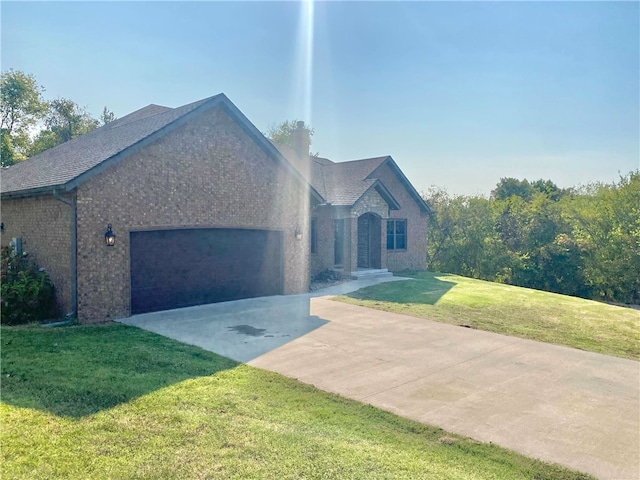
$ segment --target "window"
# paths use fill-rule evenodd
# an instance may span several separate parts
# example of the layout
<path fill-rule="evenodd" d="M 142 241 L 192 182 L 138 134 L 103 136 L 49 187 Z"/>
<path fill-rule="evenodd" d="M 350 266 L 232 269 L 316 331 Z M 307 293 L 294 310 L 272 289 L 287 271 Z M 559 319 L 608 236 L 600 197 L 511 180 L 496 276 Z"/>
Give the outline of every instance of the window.
<path fill-rule="evenodd" d="M 406 220 L 387 220 L 387 250 L 406 250 Z"/>
<path fill-rule="evenodd" d="M 317 252 L 317 218 L 312 218 L 311 220 L 310 231 L 310 253 L 312 254 L 316 254 Z"/>

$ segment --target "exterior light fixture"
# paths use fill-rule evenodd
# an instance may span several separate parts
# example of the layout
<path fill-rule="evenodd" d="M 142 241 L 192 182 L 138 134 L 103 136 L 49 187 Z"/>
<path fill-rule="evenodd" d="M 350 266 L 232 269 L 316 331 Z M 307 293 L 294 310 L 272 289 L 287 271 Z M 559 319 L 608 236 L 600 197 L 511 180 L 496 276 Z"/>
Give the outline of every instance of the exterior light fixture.
<path fill-rule="evenodd" d="M 302 233 L 298 226 L 295 231 L 295 237 L 298 241 L 302 240 Z"/>
<path fill-rule="evenodd" d="M 111 224 L 108 224 L 107 229 L 105 233 L 105 240 L 106 246 L 111 247 L 115 245 L 115 243 L 116 235 L 113 233 Z"/>
<path fill-rule="evenodd" d="M 5 226 L 3 222 L 1 223 L 0 224 L 0 232 L 4 232 Z"/>

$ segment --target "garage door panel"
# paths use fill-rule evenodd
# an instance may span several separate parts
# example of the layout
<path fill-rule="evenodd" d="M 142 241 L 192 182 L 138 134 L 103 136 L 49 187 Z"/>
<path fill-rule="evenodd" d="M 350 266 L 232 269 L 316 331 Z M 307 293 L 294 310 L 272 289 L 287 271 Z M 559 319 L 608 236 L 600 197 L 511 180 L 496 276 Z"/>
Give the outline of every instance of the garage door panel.
<path fill-rule="evenodd" d="M 282 256 L 282 233 L 274 231 L 238 229 L 186 229 L 158 231 L 131 232 L 131 303 L 132 313 L 138 313 L 246 298 L 279 294 L 283 293 Z"/>

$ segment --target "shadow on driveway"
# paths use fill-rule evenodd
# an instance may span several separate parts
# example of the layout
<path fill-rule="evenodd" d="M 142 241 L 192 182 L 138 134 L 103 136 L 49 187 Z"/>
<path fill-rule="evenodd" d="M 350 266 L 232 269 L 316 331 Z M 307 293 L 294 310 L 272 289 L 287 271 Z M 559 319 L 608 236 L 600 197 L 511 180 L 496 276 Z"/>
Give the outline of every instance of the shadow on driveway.
<path fill-rule="evenodd" d="M 134 326 L 196 346 L 240 362 L 246 363 L 314 330 L 326 324 L 327 320 L 310 315 L 310 300 L 315 297 L 346 294 L 373 285 L 389 281 L 408 280 L 400 277 L 385 278 L 351 281 L 307 294 L 254 298 L 137 315 L 118 320 L 121 323 Z"/>

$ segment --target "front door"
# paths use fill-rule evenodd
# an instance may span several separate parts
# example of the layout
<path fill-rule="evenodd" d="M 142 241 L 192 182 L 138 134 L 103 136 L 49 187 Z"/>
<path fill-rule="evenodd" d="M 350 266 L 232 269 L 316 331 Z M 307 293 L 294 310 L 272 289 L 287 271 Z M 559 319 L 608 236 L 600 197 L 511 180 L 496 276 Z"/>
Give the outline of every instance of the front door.
<path fill-rule="evenodd" d="M 357 252 L 358 268 L 380 268 L 381 264 L 381 234 L 380 230 L 381 226 L 380 217 L 369 213 L 363 215 L 358 218 L 358 237 Z"/>

